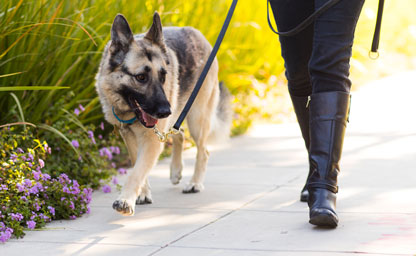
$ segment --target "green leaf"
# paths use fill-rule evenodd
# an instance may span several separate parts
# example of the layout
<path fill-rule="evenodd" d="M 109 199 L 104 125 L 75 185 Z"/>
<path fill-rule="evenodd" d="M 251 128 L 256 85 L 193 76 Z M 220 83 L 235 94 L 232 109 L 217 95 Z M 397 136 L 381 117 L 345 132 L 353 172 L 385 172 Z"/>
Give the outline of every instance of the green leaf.
<path fill-rule="evenodd" d="M 10 93 L 10 94 L 14 99 L 16 102 L 17 108 L 18 106 L 21 122 L 25 123 L 23 122 L 25 122 L 25 118 L 23 112 L 20 102 L 16 95 L 14 93 Z M 26 125 L 24 123 L 24 129 L 26 129 Z"/>
<path fill-rule="evenodd" d="M 71 87 L 63 87 L 59 86 L 55 87 L 51 86 L 0 86 L 0 92 L 5 91 L 14 91 L 33 90 L 57 90 L 64 89 L 68 89 Z"/>
<path fill-rule="evenodd" d="M 64 139 L 71 147 L 77 154 L 79 156 L 81 156 L 78 150 L 74 147 L 69 139 L 61 132 L 55 128 L 46 124 L 41 124 L 37 126 L 40 128 L 52 132 L 58 136 Z"/>

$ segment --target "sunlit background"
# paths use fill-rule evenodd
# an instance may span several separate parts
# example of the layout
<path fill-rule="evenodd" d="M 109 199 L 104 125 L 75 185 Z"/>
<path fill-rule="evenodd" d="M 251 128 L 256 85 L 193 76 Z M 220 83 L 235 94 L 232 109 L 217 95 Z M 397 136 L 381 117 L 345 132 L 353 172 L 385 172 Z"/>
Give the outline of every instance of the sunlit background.
<path fill-rule="evenodd" d="M 1 87 L 12 86 L 17 90 L 22 86 L 37 86 L 54 87 L 65 86 L 71 88 L 62 90 L 22 91 L 13 91 L 22 106 L 25 121 L 52 124 L 66 113 L 52 109 L 56 105 L 69 111 L 82 102 L 87 108 L 78 118 L 83 124 L 91 122 L 98 123 L 103 119 L 94 86 L 94 78 L 104 45 L 109 40 L 111 23 L 117 12 L 125 15 L 135 33 L 142 33 L 150 26 L 152 13 L 156 10 L 160 13 L 164 26 L 191 26 L 199 28 L 213 45 L 231 1 L 227 0 L 211 1 L 178 1 L 146 0 L 136 1 L 96 0 L 82 1 L 56 0 L 22 1 L 2 1 L 0 8 L 0 81 Z M 266 1 L 254 1 L 240 0 L 231 24 L 218 55 L 220 66 L 220 76 L 235 97 L 233 103 L 235 114 L 233 134 L 243 133 L 254 121 L 263 122 L 284 122 L 289 119 L 293 120 L 291 105 L 288 99 L 286 84 L 277 36 L 269 30 L 266 19 Z M 416 68 L 416 2 L 412 0 L 386 1 L 380 47 L 380 56 L 378 60 L 371 60 L 368 56 L 375 24 L 378 0 L 366 0 L 357 29 L 353 57 L 351 61 L 351 75 L 354 89 L 375 79 L 402 71 Z M 16 101 L 9 94 L 10 89 L 0 88 L 0 106 L 1 110 L 0 123 L 8 123 L 21 120 Z"/>

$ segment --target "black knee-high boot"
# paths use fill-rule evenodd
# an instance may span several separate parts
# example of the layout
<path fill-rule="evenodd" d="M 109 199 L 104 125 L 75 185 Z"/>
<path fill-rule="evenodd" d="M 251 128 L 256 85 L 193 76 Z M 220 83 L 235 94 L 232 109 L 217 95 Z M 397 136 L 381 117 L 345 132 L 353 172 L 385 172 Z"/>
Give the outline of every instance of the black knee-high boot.
<path fill-rule="evenodd" d="M 309 155 L 310 136 L 309 133 L 309 114 L 308 101 L 309 97 L 307 96 L 298 96 L 290 95 L 296 116 L 301 130 L 302 136 L 304 140 L 306 148 L 308 152 L 308 157 Z M 309 171 L 306 182 L 302 190 L 301 189 L 300 201 L 304 202 L 308 202 L 309 193 L 307 189 L 307 186 L 308 180 L 311 174 L 312 170 L 311 166 L 309 164 Z"/>
<path fill-rule="evenodd" d="M 335 228 L 338 223 L 338 217 L 335 211 L 336 203 L 336 193 L 338 192 L 337 179 L 339 171 L 339 163 L 341 156 L 344 136 L 348 117 L 350 98 L 349 93 L 341 92 L 326 92 L 322 93 L 312 94 L 309 106 L 310 110 L 310 163 L 313 170 L 308 182 L 309 199 L 308 202 L 310 213 L 310 223 L 315 225 Z"/>

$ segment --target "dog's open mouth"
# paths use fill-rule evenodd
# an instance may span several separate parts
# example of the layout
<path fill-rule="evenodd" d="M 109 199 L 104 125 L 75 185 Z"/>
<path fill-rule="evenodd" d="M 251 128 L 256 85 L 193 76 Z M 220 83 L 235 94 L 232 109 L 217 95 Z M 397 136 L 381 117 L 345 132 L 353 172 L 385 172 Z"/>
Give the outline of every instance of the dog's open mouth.
<path fill-rule="evenodd" d="M 130 105 L 132 108 L 137 118 L 144 126 L 148 128 L 152 128 L 157 124 L 158 120 L 145 112 L 140 105 L 137 100 L 132 97 L 129 97 Z"/>

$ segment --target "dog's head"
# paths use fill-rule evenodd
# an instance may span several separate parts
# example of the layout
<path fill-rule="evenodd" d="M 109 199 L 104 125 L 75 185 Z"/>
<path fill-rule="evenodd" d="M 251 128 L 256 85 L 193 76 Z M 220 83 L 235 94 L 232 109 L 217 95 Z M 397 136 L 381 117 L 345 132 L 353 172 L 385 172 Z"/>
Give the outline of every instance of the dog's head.
<path fill-rule="evenodd" d="M 168 74 L 169 61 L 166 48 L 163 38 L 161 21 L 158 13 L 154 13 L 153 24 L 147 33 L 135 38 L 125 17 L 119 14 L 115 18 L 111 30 L 111 41 L 106 49 L 103 59 L 104 64 L 102 65 L 100 73 L 101 79 L 99 91 L 105 94 L 108 103 L 114 107 L 121 113 L 134 112 L 139 121 L 146 127 L 150 128 L 154 126 L 159 119 L 168 117 L 171 113 L 171 107 L 165 92 L 165 86 Z"/>

